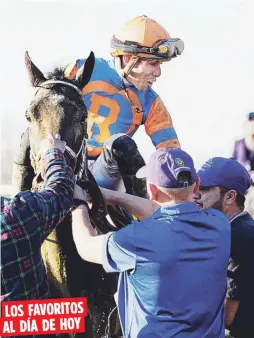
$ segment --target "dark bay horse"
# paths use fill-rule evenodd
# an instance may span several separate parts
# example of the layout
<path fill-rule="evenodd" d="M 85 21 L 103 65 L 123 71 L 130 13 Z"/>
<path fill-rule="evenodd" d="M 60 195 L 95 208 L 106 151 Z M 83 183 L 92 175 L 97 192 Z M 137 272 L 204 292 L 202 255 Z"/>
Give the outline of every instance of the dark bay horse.
<path fill-rule="evenodd" d="M 87 166 L 86 137 L 87 139 L 87 111 L 83 101 L 82 90 L 89 81 L 93 70 L 95 58 L 93 53 L 91 52 L 78 79 L 70 80 L 64 76 L 64 70 L 57 69 L 46 78 L 31 60 L 27 52 L 25 59 L 31 85 L 36 88 L 33 100 L 26 111 L 26 117 L 29 123 L 29 136 L 31 161 L 36 175 L 33 182 L 33 188 L 37 190 L 41 183 L 40 166 L 37 156 L 40 140 L 49 132 L 53 134 L 60 134 L 62 140 L 66 141 L 67 147 L 65 154 L 66 160 L 73 169 L 79 181 L 87 190 L 93 201 L 93 206 L 90 212 L 92 222 L 101 234 L 115 229 L 106 219 L 106 211 L 102 196 Z M 109 314 L 115 306 L 114 295 L 116 290 L 117 276 L 113 274 L 106 274 L 101 266 L 83 261 L 79 256 L 72 238 L 71 223 L 71 215 L 68 215 L 50 235 L 42 245 L 42 254 L 51 290 L 52 298 L 88 296 L 89 317 L 86 322 L 86 334 L 76 334 L 76 337 L 100 338 L 104 335 Z M 117 219 L 117 224 L 125 225 L 130 222 L 129 215 L 122 210 L 112 216 L 113 221 Z M 117 338 L 118 325 L 113 322 L 113 329 Z"/>

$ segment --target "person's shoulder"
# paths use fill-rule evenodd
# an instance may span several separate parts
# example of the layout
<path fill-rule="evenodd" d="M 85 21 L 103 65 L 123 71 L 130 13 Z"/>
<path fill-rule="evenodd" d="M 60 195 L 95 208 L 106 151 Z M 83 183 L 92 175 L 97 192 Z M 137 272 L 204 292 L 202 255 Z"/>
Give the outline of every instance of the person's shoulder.
<path fill-rule="evenodd" d="M 112 234 L 109 238 L 109 242 L 117 243 L 118 246 L 123 247 L 133 247 L 136 240 L 136 229 L 138 229 L 138 225 L 139 225 L 137 221 L 132 221 L 132 222 L 123 228 L 112 233 Z"/>
<path fill-rule="evenodd" d="M 241 216 L 234 219 L 231 223 L 231 252 L 232 258 L 242 262 L 244 261 L 248 262 L 252 259 L 254 252 L 254 221 L 251 216 L 247 212 Z"/>
<path fill-rule="evenodd" d="M 231 221 L 232 228 L 232 232 L 242 233 L 244 235 L 242 236 L 246 236 L 249 238 L 251 237 L 254 241 L 254 220 L 250 215 L 248 212 L 244 212 L 244 214 L 238 217 L 237 217 Z"/>
<path fill-rule="evenodd" d="M 65 73 L 69 74 L 71 70 L 75 67 L 79 70 L 83 67 L 86 61 L 86 58 L 77 58 L 69 62 L 67 61 L 62 62 L 62 68 L 66 69 L 65 70 Z M 95 57 L 95 62 L 93 71 L 95 71 L 99 68 L 101 71 L 101 68 L 110 68 L 110 61 L 100 57 Z"/>
<path fill-rule="evenodd" d="M 93 71 L 96 71 L 98 69 L 109 68 L 111 67 L 110 62 L 110 60 L 107 60 L 103 58 L 99 57 L 95 57 L 95 60 L 94 67 Z M 81 68 L 85 63 L 86 59 L 77 59 L 76 62 L 78 68 Z"/>
<path fill-rule="evenodd" d="M 20 221 L 20 217 L 25 208 L 26 210 L 29 203 L 30 208 L 34 206 L 34 200 L 33 193 L 29 191 L 25 191 L 17 194 L 14 197 L 10 198 L 1 198 L 1 224 L 4 225 L 12 224 L 15 220 Z"/>
<path fill-rule="evenodd" d="M 145 100 L 148 101 L 152 102 L 152 103 L 156 101 L 154 100 L 160 100 L 160 98 L 158 94 L 151 88 L 148 88 L 144 93 Z"/>
<path fill-rule="evenodd" d="M 112 64 L 111 60 L 105 59 L 106 58 L 96 57 L 95 60 L 95 65 L 105 67 L 111 67 L 112 69 Z"/>
<path fill-rule="evenodd" d="M 221 210 L 212 208 L 207 208 L 209 209 L 204 209 L 200 211 L 200 217 L 205 218 L 203 219 L 207 221 L 205 222 L 209 222 L 212 224 L 216 224 L 218 227 L 220 222 L 224 224 L 229 228 L 230 228 L 230 223 L 228 219 L 224 213 Z"/>
<path fill-rule="evenodd" d="M 235 140 L 235 146 L 236 146 L 240 145 L 245 144 L 245 140 L 246 139 L 243 138 Z"/>
<path fill-rule="evenodd" d="M 0 200 L 1 198 L 1 212 L 3 211 L 6 206 L 10 204 L 11 198 L 6 197 L 2 196 L 1 196 Z"/>
<path fill-rule="evenodd" d="M 212 208 L 206 208 L 208 209 L 204 209 L 200 210 L 202 214 L 220 217 L 224 218 L 228 220 L 224 213 L 221 210 Z"/>
<path fill-rule="evenodd" d="M 145 117 L 148 117 L 148 114 L 152 112 L 155 113 L 159 113 L 166 110 L 166 108 L 160 97 L 152 88 L 148 88 L 145 92 L 137 91 L 139 92 L 138 96 L 141 97 L 141 101 L 143 102 L 144 108 L 146 115 Z"/>
<path fill-rule="evenodd" d="M 100 58 L 96 58 L 94 67 L 90 82 L 91 81 L 104 81 L 113 84 L 120 84 L 120 78 L 115 68 L 113 60 L 109 59 Z"/>

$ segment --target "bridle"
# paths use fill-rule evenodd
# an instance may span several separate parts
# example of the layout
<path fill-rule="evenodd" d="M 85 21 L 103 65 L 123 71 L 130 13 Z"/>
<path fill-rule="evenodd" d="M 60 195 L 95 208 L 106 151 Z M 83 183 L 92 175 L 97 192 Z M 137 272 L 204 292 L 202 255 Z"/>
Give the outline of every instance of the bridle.
<path fill-rule="evenodd" d="M 73 167 L 74 172 L 77 177 L 78 178 L 82 178 L 83 174 L 86 169 L 84 158 L 86 154 L 86 135 L 85 135 L 82 140 L 81 146 L 80 147 L 77 153 L 74 152 L 72 148 L 67 145 L 66 144 L 65 150 L 69 155 L 74 162 L 74 169 Z M 74 88 L 78 93 L 83 101 L 83 95 L 81 90 L 75 85 L 64 81 L 58 80 L 48 80 L 39 85 L 40 88 L 51 89 L 46 87 L 49 84 L 60 84 Z M 39 158 L 40 157 L 30 150 L 31 158 L 32 159 L 36 162 L 38 162 Z M 77 168 L 78 158 L 81 154 L 82 156 L 82 161 L 80 161 L 79 165 Z M 85 172 L 86 177 L 87 177 L 87 173 Z M 35 94 L 36 95 L 38 89 Z"/>

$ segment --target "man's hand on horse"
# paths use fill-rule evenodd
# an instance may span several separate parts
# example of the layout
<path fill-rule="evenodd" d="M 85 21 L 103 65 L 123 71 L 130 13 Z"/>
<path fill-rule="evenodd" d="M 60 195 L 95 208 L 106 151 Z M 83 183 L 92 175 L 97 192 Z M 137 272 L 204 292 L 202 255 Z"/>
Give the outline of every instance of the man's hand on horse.
<path fill-rule="evenodd" d="M 47 137 L 42 140 L 40 146 L 39 154 L 42 156 L 50 149 L 54 148 L 58 149 L 64 153 L 66 145 L 66 142 L 60 140 L 60 136 L 59 134 L 55 134 L 55 136 L 52 136 L 52 134 L 48 133 Z"/>
<path fill-rule="evenodd" d="M 35 155 L 33 155 L 36 161 L 40 162 L 40 172 L 43 179 L 45 178 L 45 167 L 44 158 L 47 151 L 51 149 L 58 149 L 63 153 L 64 153 L 66 145 L 66 142 L 60 140 L 60 136 L 59 134 L 55 134 L 53 137 L 51 133 L 48 133 L 46 138 L 45 138 L 41 141 L 39 150 L 37 154 Z"/>

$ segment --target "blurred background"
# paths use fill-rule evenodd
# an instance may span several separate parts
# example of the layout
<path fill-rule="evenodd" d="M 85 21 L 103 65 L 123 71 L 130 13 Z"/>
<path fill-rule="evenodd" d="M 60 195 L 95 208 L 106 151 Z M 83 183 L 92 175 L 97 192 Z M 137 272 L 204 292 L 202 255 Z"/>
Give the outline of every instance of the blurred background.
<path fill-rule="evenodd" d="M 11 172 L 14 152 L 18 149 L 20 137 L 27 125 L 24 115 L 34 90 L 30 87 L 24 61 L 24 55 L 27 50 L 35 64 L 45 73 L 56 66 L 88 55 L 92 49 L 97 57 L 110 58 L 110 38 L 128 20 L 139 15 L 146 15 L 155 19 L 167 29 L 172 37 L 179 37 L 185 42 L 185 50 L 181 56 L 162 65 L 162 75 L 153 87 L 162 98 L 172 117 L 182 148 L 193 156 L 197 170 L 204 161 L 213 156 L 231 156 L 234 140 L 241 137 L 244 131 L 244 123 L 249 112 L 254 110 L 253 91 L 254 67 L 253 20 L 250 0 L 182 0 L 148 1 L 144 0 L 76 1 L 64 1 L 10 0 L 0 2 L 1 51 L 0 55 L 1 75 L 0 117 L 1 127 L 1 194 L 4 194 L 5 185 L 11 184 Z M 146 160 L 154 149 L 142 127 L 135 137 L 142 154 Z"/>

